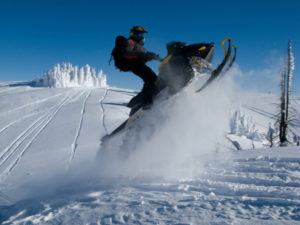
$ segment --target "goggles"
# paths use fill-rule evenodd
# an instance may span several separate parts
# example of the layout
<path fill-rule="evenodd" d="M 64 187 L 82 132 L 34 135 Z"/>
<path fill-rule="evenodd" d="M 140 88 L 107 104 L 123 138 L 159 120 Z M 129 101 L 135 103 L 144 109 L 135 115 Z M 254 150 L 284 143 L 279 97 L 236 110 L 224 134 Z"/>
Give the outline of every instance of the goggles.
<path fill-rule="evenodd" d="M 138 32 L 140 31 L 136 32 L 136 34 L 139 38 L 140 37 L 144 38 L 144 34 L 146 33 L 142 32 Z"/>

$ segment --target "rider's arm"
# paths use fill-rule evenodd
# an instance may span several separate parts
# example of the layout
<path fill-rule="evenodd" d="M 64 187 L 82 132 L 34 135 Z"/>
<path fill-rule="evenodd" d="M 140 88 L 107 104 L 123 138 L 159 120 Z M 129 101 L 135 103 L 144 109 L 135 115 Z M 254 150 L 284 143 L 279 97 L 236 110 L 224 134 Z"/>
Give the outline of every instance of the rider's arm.
<path fill-rule="evenodd" d="M 156 54 L 151 52 L 147 52 L 143 47 L 134 41 L 130 39 L 129 39 L 124 47 L 123 52 L 124 57 L 130 59 L 139 59 L 145 61 L 149 61 L 153 59 L 155 59 L 159 56 Z"/>

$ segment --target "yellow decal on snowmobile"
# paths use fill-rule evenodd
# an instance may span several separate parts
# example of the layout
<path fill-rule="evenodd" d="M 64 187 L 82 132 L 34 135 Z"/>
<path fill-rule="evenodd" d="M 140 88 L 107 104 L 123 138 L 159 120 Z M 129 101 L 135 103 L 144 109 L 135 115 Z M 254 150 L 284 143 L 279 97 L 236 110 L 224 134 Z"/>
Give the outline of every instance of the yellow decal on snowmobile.
<path fill-rule="evenodd" d="M 199 48 L 198 51 L 202 51 L 206 49 L 206 46 L 203 46 Z"/>
<path fill-rule="evenodd" d="M 163 60 L 158 69 L 159 69 L 159 72 L 163 66 L 167 63 L 168 63 L 168 62 L 172 57 L 174 55 L 171 54 L 169 55 Z"/>

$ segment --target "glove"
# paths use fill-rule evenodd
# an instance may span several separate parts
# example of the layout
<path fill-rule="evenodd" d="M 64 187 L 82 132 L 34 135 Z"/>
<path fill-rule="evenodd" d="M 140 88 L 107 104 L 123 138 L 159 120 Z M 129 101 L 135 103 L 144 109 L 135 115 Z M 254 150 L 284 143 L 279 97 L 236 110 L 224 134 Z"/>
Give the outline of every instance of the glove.
<path fill-rule="evenodd" d="M 150 58 L 156 60 L 161 61 L 161 59 L 159 55 L 155 53 L 149 52 L 147 52 L 147 53 L 149 57 Z"/>

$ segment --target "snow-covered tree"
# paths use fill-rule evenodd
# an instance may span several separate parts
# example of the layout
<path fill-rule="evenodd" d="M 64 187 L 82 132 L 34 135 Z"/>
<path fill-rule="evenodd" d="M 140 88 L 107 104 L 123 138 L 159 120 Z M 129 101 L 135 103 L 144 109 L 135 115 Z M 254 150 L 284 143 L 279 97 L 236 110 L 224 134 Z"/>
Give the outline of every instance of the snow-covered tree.
<path fill-rule="evenodd" d="M 232 134 L 236 134 L 238 129 L 238 119 L 239 113 L 237 110 L 231 118 L 230 123 L 230 133 Z"/>
<path fill-rule="evenodd" d="M 273 147 L 274 145 L 275 135 L 276 137 L 275 131 L 271 124 L 272 123 L 269 123 L 269 127 L 267 135 L 267 140 L 269 141 L 270 145 L 270 147 Z"/>
<path fill-rule="evenodd" d="M 287 137 L 288 127 L 290 119 L 289 117 L 290 101 L 290 97 L 292 81 L 292 77 L 293 71 L 295 67 L 294 61 L 294 57 L 292 51 L 292 41 L 290 40 L 288 44 L 288 55 L 287 62 L 284 63 L 284 66 L 282 74 L 281 85 L 281 99 L 280 110 L 281 108 L 280 114 L 279 131 L 279 135 L 280 145 L 283 146 L 287 145 L 288 141 Z"/>
<path fill-rule="evenodd" d="M 63 64 L 58 64 L 44 74 L 42 78 L 38 78 L 33 82 L 38 86 L 43 86 L 59 88 L 70 87 L 107 87 L 106 79 L 106 75 L 103 74 L 102 70 L 99 71 L 97 76 L 96 70 L 88 65 L 83 66 L 85 67 L 78 68 L 78 66 L 73 67 L 71 63 L 61 63 Z"/>
<path fill-rule="evenodd" d="M 265 135 L 264 135 L 257 130 L 256 125 L 253 120 L 253 117 L 241 114 L 240 110 L 236 110 L 230 120 L 230 134 L 234 134 L 238 136 L 243 136 L 253 141 L 264 141 L 265 139 Z"/>

